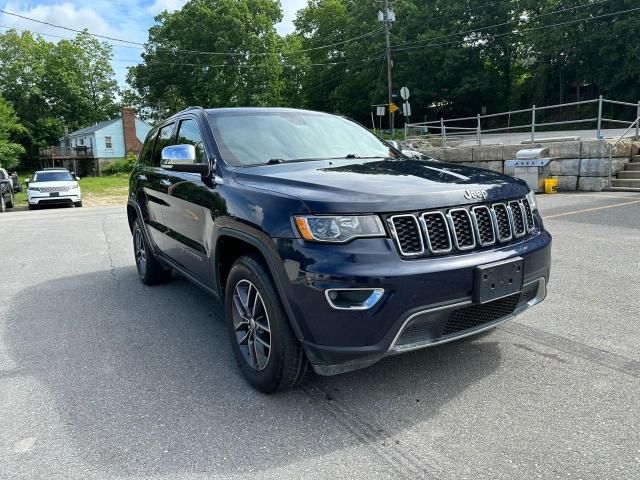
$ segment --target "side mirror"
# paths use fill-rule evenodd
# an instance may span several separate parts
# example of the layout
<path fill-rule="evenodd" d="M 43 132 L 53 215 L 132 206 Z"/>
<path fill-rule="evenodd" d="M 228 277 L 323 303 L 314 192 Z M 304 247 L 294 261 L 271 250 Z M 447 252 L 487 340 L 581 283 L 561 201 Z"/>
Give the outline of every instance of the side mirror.
<path fill-rule="evenodd" d="M 209 163 L 197 163 L 196 150 L 194 146 L 189 144 L 183 144 L 164 147 L 161 153 L 161 167 L 164 169 L 182 172 L 205 174 L 209 172 Z"/>
<path fill-rule="evenodd" d="M 75 180 L 78 181 L 80 181 L 80 177 L 76 176 L 75 175 Z"/>
<path fill-rule="evenodd" d="M 397 141 L 393 140 L 388 141 L 388 143 L 396 149 L 400 151 L 401 149 Z"/>

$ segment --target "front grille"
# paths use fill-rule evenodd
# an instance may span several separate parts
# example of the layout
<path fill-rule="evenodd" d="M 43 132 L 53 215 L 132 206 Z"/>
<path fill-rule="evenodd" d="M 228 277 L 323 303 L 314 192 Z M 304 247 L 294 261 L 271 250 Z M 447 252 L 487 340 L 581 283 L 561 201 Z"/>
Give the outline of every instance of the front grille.
<path fill-rule="evenodd" d="M 69 189 L 69 187 L 63 186 L 57 186 L 55 187 L 39 187 L 39 191 L 43 193 L 62 192 L 67 192 Z"/>
<path fill-rule="evenodd" d="M 451 239 L 445 216 L 440 212 L 432 212 L 423 215 L 423 218 L 428 248 L 433 253 L 447 252 L 451 251 L 452 247 Z"/>
<path fill-rule="evenodd" d="M 515 311 L 520 299 L 520 293 L 484 304 L 477 304 L 457 310 L 451 313 L 443 331 L 443 335 L 447 335 L 466 330 L 478 327 L 486 323 L 494 321 L 511 314 Z"/>
<path fill-rule="evenodd" d="M 524 216 L 519 201 L 513 201 L 508 203 L 512 214 L 514 233 L 516 237 L 520 237 L 526 234 L 526 228 Z"/>
<path fill-rule="evenodd" d="M 413 255 L 421 255 L 424 251 L 424 246 L 418 222 L 415 216 L 411 215 L 400 215 L 391 218 L 391 222 L 400 251 L 404 255 L 410 256 Z"/>
<path fill-rule="evenodd" d="M 528 199 L 524 199 L 489 205 L 479 205 L 432 211 L 421 213 L 395 215 L 388 217 L 387 221 L 401 255 L 409 257 L 418 257 L 427 254 L 439 255 L 457 251 L 463 252 L 508 242 L 515 238 L 520 238 L 535 230 L 534 218 Z"/>
<path fill-rule="evenodd" d="M 468 211 L 465 209 L 454 209 L 449 212 L 449 217 L 451 220 L 456 247 L 460 250 L 468 250 L 475 247 L 475 238 L 472 225 L 471 218 Z"/>

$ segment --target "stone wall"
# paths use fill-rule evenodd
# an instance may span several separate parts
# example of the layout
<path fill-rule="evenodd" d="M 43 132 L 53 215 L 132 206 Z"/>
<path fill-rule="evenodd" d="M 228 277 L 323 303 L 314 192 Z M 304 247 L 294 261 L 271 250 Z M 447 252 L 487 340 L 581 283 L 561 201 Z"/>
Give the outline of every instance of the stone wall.
<path fill-rule="evenodd" d="M 406 148 L 419 151 L 433 158 L 450 163 L 457 163 L 504 172 L 504 161 L 514 159 L 518 150 L 529 148 L 548 148 L 551 160 L 550 167 L 552 176 L 558 179 L 559 191 L 603 191 L 608 185 L 608 165 L 609 145 L 608 141 L 577 141 L 538 143 L 523 145 L 460 146 L 453 148 L 430 147 L 421 142 L 409 140 L 400 143 Z M 612 173 L 613 177 L 629 162 L 631 157 L 640 151 L 640 141 L 626 139 L 617 144 L 613 151 Z"/>

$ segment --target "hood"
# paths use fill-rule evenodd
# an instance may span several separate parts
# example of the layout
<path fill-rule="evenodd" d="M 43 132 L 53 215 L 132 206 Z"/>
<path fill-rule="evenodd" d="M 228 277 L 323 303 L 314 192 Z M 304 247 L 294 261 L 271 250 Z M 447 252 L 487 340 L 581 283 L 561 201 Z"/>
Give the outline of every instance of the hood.
<path fill-rule="evenodd" d="M 314 161 L 242 168 L 236 171 L 235 180 L 242 185 L 276 192 L 298 198 L 306 204 L 312 213 L 386 213 L 422 210 L 524 197 L 529 189 L 522 181 L 493 171 L 439 162 L 408 159 L 397 160 L 385 159 L 363 160 L 332 160 Z M 475 192 L 486 192 L 486 198 L 481 195 Z"/>

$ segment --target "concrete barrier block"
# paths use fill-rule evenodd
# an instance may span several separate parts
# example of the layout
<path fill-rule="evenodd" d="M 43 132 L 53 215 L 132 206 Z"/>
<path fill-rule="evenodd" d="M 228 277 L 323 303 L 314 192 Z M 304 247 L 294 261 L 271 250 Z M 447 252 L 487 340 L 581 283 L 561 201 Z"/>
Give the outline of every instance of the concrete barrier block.
<path fill-rule="evenodd" d="M 608 183 L 607 178 L 599 177 L 581 177 L 578 182 L 578 190 L 583 191 L 603 191 L 607 187 Z"/>
<path fill-rule="evenodd" d="M 586 159 L 599 158 L 608 157 L 609 148 L 607 143 L 603 141 L 598 141 L 595 140 L 591 141 L 582 141 L 582 151 L 581 158 Z"/>
<path fill-rule="evenodd" d="M 580 165 L 580 177 L 607 177 L 609 172 L 609 163 L 608 158 L 583 158 Z M 629 158 L 613 158 L 612 161 L 611 171 L 614 176 L 617 172 L 624 169 L 625 164 L 629 163 Z"/>
<path fill-rule="evenodd" d="M 562 176 L 557 176 L 558 182 L 558 191 L 576 191 L 578 182 L 578 177 L 573 175 L 564 175 Z"/>
<path fill-rule="evenodd" d="M 473 162 L 473 166 L 502 173 L 503 173 L 503 162 L 501 161 L 476 161 L 478 162 Z"/>
<path fill-rule="evenodd" d="M 576 158 L 572 159 L 551 160 L 550 165 L 551 174 L 555 176 L 565 175 L 570 176 L 578 176 L 580 172 L 580 160 Z"/>
<path fill-rule="evenodd" d="M 452 163 L 473 162 L 473 147 L 457 147 L 453 148 L 447 149 L 446 154 L 446 161 Z"/>
<path fill-rule="evenodd" d="M 445 153 L 445 149 L 441 148 L 423 148 L 418 151 L 428 156 L 437 160 L 444 161 L 445 161 L 446 154 Z"/>
<path fill-rule="evenodd" d="M 572 141 L 570 142 L 551 142 L 542 144 L 542 146 L 549 149 L 549 154 L 550 158 L 561 159 L 569 158 L 570 159 L 580 158 L 581 152 L 581 141 Z"/>
<path fill-rule="evenodd" d="M 516 153 L 521 150 L 525 149 L 536 148 L 541 148 L 541 144 L 535 143 L 534 144 L 506 145 L 503 146 L 503 160 L 510 160 L 516 158 Z"/>
<path fill-rule="evenodd" d="M 473 161 L 503 161 L 503 145 L 488 145 L 486 146 L 477 146 L 472 148 Z"/>

